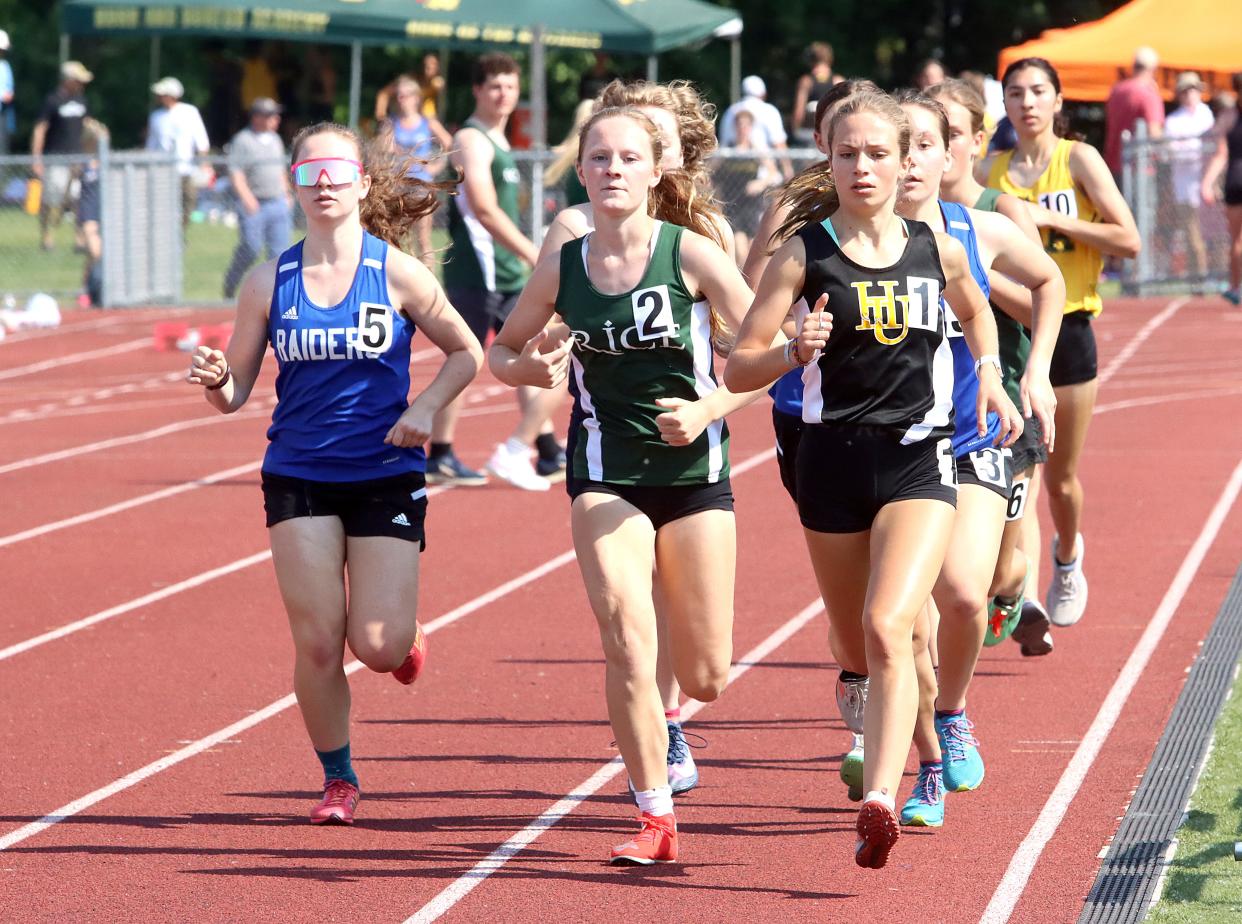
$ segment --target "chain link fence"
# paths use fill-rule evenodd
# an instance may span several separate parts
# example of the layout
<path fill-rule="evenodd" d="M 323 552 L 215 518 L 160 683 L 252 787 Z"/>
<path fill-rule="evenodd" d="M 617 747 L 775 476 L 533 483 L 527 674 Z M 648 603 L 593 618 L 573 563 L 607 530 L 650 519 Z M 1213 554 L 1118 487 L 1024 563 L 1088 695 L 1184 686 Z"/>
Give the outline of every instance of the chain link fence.
<path fill-rule="evenodd" d="M 226 278 L 235 259 L 245 265 L 248 254 L 235 255 L 246 218 L 232 190 L 225 156 L 204 157 L 192 175 L 183 178 L 171 156 L 138 151 L 110 151 L 104 146 L 97 155 L 44 157 L 43 176 L 37 179 L 30 156 L 0 156 L 0 299 L 9 294 L 19 303 L 38 291 L 48 293 L 63 304 L 136 305 L 210 305 L 226 303 Z M 1123 262 L 1123 287 L 1134 294 L 1174 291 L 1215 291 L 1223 288 L 1227 271 L 1228 233 L 1222 206 L 1201 204 L 1196 190 L 1215 141 L 1135 138 L 1127 143 L 1122 188 L 1134 211 L 1145 247 L 1137 260 Z M 811 148 L 781 152 L 720 150 L 712 163 L 713 185 L 736 235 L 740 261 L 745 256 L 771 191 L 790 175 L 823 157 Z M 520 227 L 535 241 L 567 202 L 565 183 L 549 184 L 544 178 L 552 153 L 514 152 L 521 176 Z M 446 260 L 448 207 L 441 207 L 434 215 L 432 245 L 437 260 Z M 82 226 L 92 217 L 98 221 L 98 241 L 93 245 Z M 92 246 L 100 256 L 93 288 L 88 277 Z M 305 222 L 293 206 L 294 240 Z"/>
<path fill-rule="evenodd" d="M 1127 138 L 1123 150 L 1122 191 L 1134 214 L 1143 247 L 1137 259 L 1122 262 L 1122 288 L 1131 295 L 1222 291 L 1226 285 L 1230 242 L 1225 212 L 1219 196 L 1213 205 L 1203 203 L 1200 190 L 1205 167 L 1217 148 L 1217 139 L 1211 135 L 1200 138 L 1155 138 L 1138 135 Z"/>

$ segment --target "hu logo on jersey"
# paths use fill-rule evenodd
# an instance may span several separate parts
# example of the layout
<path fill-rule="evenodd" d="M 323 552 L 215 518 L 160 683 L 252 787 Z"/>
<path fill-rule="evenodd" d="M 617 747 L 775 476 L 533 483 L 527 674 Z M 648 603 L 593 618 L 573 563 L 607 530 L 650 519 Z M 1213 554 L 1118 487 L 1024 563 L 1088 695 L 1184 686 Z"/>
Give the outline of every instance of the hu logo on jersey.
<path fill-rule="evenodd" d="M 860 322 L 855 329 L 861 331 L 871 331 L 880 344 L 895 345 L 905 340 L 910 327 L 931 331 L 939 329 L 939 280 L 923 277 L 905 277 L 904 293 L 898 294 L 899 280 L 881 280 L 877 282 L 855 282 L 850 285 L 855 290 L 859 308 Z M 878 287 L 879 293 L 874 292 L 873 286 Z"/>

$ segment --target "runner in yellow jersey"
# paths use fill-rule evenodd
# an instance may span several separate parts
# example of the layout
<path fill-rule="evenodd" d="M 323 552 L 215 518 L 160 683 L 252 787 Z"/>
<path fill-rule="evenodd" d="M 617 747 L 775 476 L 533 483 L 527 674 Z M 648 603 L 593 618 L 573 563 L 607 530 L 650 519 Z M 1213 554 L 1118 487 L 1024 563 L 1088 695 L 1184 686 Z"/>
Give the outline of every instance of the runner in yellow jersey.
<path fill-rule="evenodd" d="M 1082 617 L 1087 603 L 1087 583 L 1082 569 L 1083 539 L 1080 528 L 1084 494 L 1077 472 L 1095 402 L 1098 383 L 1096 347 L 1090 320 L 1103 309 L 1097 286 L 1104 253 L 1129 259 L 1137 255 L 1142 244 L 1132 215 L 1101 155 L 1092 146 L 1063 137 L 1061 84 L 1055 68 L 1043 58 L 1026 58 L 1011 64 L 1002 77 L 1006 110 L 1019 138 L 1016 148 L 983 161 L 978 175 L 987 185 L 1026 200 L 1048 251 L 1062 271 L 1066 285 L 1065 315 L 1050 367 L 1050 379 L 1057 394 L 1056 446 L 1048 455 L 1046 481 L 1050 510 L 1056 532 L 1052 544 L 1054 575 L 1046 599 L 1049 616 L 1055 625 L 1072 625 Z"/>

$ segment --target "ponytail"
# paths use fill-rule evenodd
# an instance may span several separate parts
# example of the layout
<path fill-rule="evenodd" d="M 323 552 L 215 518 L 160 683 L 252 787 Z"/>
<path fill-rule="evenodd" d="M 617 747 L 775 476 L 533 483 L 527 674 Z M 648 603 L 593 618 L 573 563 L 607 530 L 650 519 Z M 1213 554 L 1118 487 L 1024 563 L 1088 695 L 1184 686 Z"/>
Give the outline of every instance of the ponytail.
<path fill-rule="evenodd" d="M 787 210 L 786 218 L 770 238 L 769 245 L 774 248 L 789 239 L 803 227 L 815 223 L 819 223 L 830 217 L 839 208 L 839 199 L 832 174 L 830 160 L 823 160 L 805 168 L 791 179 L 778 193 L 775 200 L 778 207 Z"/>

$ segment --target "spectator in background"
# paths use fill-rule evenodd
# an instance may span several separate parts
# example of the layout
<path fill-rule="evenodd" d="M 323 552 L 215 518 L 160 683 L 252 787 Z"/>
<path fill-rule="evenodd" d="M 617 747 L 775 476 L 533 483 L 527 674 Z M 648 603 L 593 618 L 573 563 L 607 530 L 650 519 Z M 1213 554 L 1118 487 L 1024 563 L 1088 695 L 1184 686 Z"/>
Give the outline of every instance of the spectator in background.
<path fill-rule="evenodd" d="M 1206 274 L 1206 251 L 1200 228 L 1200 189 L 1203 173 L 1203 137 L 1212 130 L 1215 120 L 1211 110 L 1202 100 L 1202 83 L 1197 72 L 1184 72 L 1178 76 L 1176 87 L 1178 107 L 1166 117 L 1164 129 L 1166 138 L 1177 139 L 1170 147 L 1171 175 L 1174 198 L 1174 228 L 1185 234 L 1191 258 L 1190 268 L 1193 280 L 1202 280 Z"/>
<path fill-rule="evenodd" d="M 110 137 L 107 128 L 92 118 L 83 119 L 82 136 L 82 151 L 92 157 L 83 165 L 80 177 L 80 190 L 76 217 L 85 249 L 84 292 L 78 299 L 79 307 L 100 307 L 102 303 L 102 241 L 100 231 L 101 214 L 99 156 L 100 149 Z"/>
<path fill-rule="evenodd" d="M 550 189 L 559 186 L 563 186 L 566 208 L 586 203 L 590 200 L 576 172 L 581 130 L 594 111 L 595 103 L 594 98 L 581 99 L 576 107 L 572 126 L 562 143 L 553 149 L 555 157 L 545 170 L 544 179 L 545 187 Z"/>
<path fill-rule="evenodd" d="M 89 112 L 83 89 L 95 76 L 80 62 L 71 60 L 63 63 L 60 68 L 61 82 L 57 89 L 46 97 L 34 126 L 31 139 L 32 173 L 43 182 L 40 209 L 41 246 L 45 251 L 54 248 L 53 232 L 61 220 L 72 177 L 72 166 L 68 164 L 52 164 L 45 167 L 42 159 L 44 155 L 80 154 L 82 149 L 82 125 Z"/>
<path fill-rule="evenodd" d="M 13 131 L 12 124 L 13 104 L 15 88 L 12 67 L 6 59 L 10 46 L 10 40 L 7 31 L 0 30 L 0 155 L 7 154 L 9 150 L 9 137 Z"/>
<path fill-rule="evenodd" d="M 755 124 L 752 136 L 752 143 L 756 149 L 782 151 L 787 150 L 787 137 L 779 110 L 765 100 L 766 86 L 762 78 L 756 75 L 749 75 L 741 82 L 742 98 L 725 110 L 719 124 L 719 136 L 722 147 L 733 147 L 737 140 L 735 121 L 739 112 L 748 111 L 754 118 Z M 787 157 L 782 157 L 781 166 L 786 180 L 793 175 L 792 165 Z"/>
<path fill-rule="evenodd" d="M 813 42 L 804 53 L 810 70 L 799 78 L 796 89 L 790 124 L 792 132 L 797 140 L 813 144 L 813 121 L 818 101 L 831 87 L 842 79 L 833 72 L 834 53 L 831 45 L 826 42 Z"/>
<path fill-rule="evenodd" d="M 452 147 L 452 138 L 437 118 L 424 115 L 422 109 L 422 91 L 419 84 L 411 78 L 402 75 L 395 82 L 396 115 L 382 123 L 379 132 L 381 141 L 412 160 L 405 175 L 430 184 L 443 167 L 442 153 Z M 427 265 L 432 265 L 432 215 L 428 212 L 414 224 L 418 249 L 417 256 Z"/>
<path fill-rule="evenodd" d="M 286 150 L 278 132 L 283 108 L 272 99 L 260 97 L 251 104 L 249 125 L 234 136 L 228 147 L 228 166 L 230 182 L 238 202 L 239 218 L 239 239 L 224 279 L 224 297 L 232 300 L 244 275 L 266 246 L 268 259 L 275 259 L 288 247 L 291 234 L 292 198 L 286 164 Z"/>
<path fill-rule="evenodd" d="M 917 88 L 922 91 L 926 91 L 930 87 L 943 82 L 947 75 L 942 63 L 936 57 L 925 60 L 915 75 L 914 81 Z"/>
<path fill-rule="evenodd" d="M 724 205 L 725 216 L 733 230 L 736 260 L 739 268 L 745 263 L 752 239 L 765 207 L 764 192 L 781 183 L 782 177 L 768 150 L 756 146 L 754 139 L 756 121 L 752 112 L 743 110 L 736 115 L 734 125 L 737 137 L 733 150 L 737 152 L 748 152 L 750 156 L 740 157 L 718 157 L 714 173 L 714 184 Z"/>
<path fill-rule="evenodd" d="M 1224 175 L 1224 201 L 1230 241 L 1229 260 L 1229 288 L 1222 294 L 1234 306 L 1242 304 L 1242 72 L 1233 73 L 1234 107 L 1221 113 L 1217 134 L 1217 148 L 1202 179 L 1201 190 L 1203 201 L 1209 205 L 1217 201 L 1216 182 Z"/>
<path fill-rule="evenodd" d="M 255 100 L 259 98 L 276 98 L 278 94 L 276 76 L 267 58 L 265 45 L 261 42 L 252 40 L 245 43 L 245 56 L 241 65 L 240 100 L 243 111 L 248 111 Z"/>
<path fill-rule="evenodd" d="M 441 74 L 439 56 L 433 53 L 427 53 L 423 58 L 421 71 L 416 74 L 407 74 L 397 78 L 379 90 L 376 96 L 375 117 L 377 124 L 388 118 L 393 94 L 396 92 L 397 81 L 403 78 L 415 81 L 420 89 L 421 96 L 420 113 L 430 119 L 437 119 L 440 107 L 440 103 L 445 87 L 445 80 Z"/>
<path fill-rule="evenodd" d="M 1116 178 L 1120 178 L 1122 167 L 1122 134 L 1127 131 L 1134 132 L 1139 121 L 1146 123 L 1147 137 L 1156 138 L 1161 136 L 1164 123 L 1164 104 L 1154 76 L 1160 62 L 1154 49 L 1144 46 L 1135 51 L 1132 76 L 1120 81 L 1111 89 L 1106 105 L 1106 135 L 1104 159 Z"/>
<path fill-rule="evenodd" d="M 182 102 L 184 87 L 176 77 L 164 77 L 151 86 L 151 92 L 156 97 L 158 106 L 149 116 L 145 149 L 175 154 L 182 192 L 182 228 L 186 227 L 195 208 L 197 196 L 195 177 L 197 158 L 207 153 L 210 145 L 205 126 L 198 109 L 191 104 Z"/>

